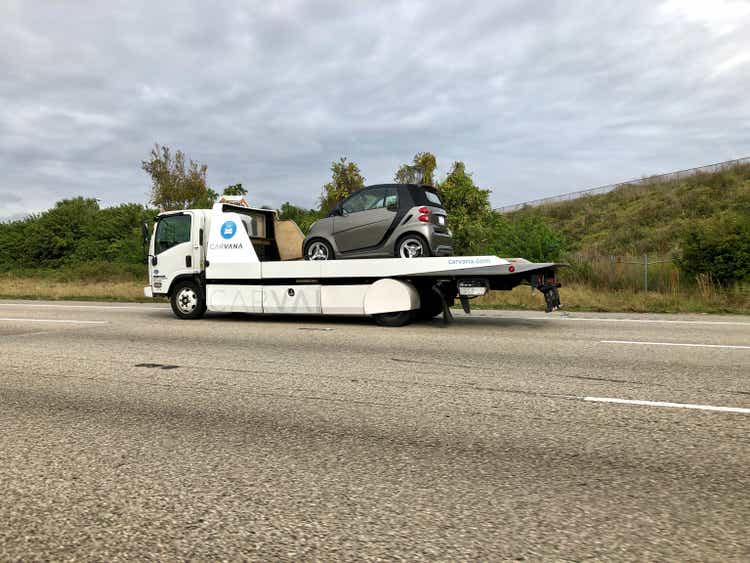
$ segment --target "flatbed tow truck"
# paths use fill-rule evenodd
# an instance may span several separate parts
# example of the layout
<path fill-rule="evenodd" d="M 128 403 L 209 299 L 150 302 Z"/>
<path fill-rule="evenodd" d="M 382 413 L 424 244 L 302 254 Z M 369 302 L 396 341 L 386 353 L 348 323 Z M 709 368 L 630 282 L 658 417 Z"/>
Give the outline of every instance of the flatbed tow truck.
<path fill-rule="evenodd" d="M 494 256 L 478 256 L 329 260 L 302 260 L 302 233 L 293 221 L 279 219 L 276 211 L 249 207 L 243 203 L 221 201 L 212 208 L 167 212 L 158 215 L 151 237 L 144 225 L 144 237 L 148 242 L 149 285 L 143 289 L 145 297 L 169 297 L 174 315 L 182 319 L 197 319 L 209 312 L 372 316 L 379 325 L 402 326 L 416 319 L 429 319 L 442 314 L 446 324 L 451 320 L 450 306 L 458 299 L 466 312 L 470 311 L 469 301 L 492 290 L 509 290 L 521 284 L 529 285 L 544 294 L 546 312 L 559 309 L 560 301 L 555 273 L 559 263 L 533 263 L 523 259 L 505 259 Z"/>

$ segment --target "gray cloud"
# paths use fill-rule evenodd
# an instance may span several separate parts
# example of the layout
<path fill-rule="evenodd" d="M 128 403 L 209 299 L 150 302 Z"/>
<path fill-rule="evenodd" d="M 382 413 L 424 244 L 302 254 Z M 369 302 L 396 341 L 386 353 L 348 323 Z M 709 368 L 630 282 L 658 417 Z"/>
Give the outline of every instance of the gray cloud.
<path fill-rule="evenodd" d="M 253 202 L 276 205 L 286 200 L 311 206 L 328 176 L 329 163 L 343 154 L 358 162 L 369 182 L 389 181 L 396 167 L 421 149 L 435 151 L 443 174 L 454 160 L 464 160 L 480 185 L 493 189 L 493 204 L 502 205 L 639 176 L 749 155 L 746 129 L 748 110 L 750 39 L 743 32 L 750 21 L 750 10 L 745 2 L 691 2 L 670 0 L 661 4 L 645 1 L 623 3 L 435 2 L 253 2 L 232 4 L 123 2 L 92 10 L 91 4 L 7 2 L 0 8 L 0 157 L 5 195 L 0 204 L 0 219 L 42 209 L 64 197 L 83 195 L 101 198 L 105 204 L 147 200 L 149 184 L 139 165 L 155 141 L 184 150 L 190 157 L 208 164 L 210 184 L 218 188 L 240 181 L 250 189 Z"/>

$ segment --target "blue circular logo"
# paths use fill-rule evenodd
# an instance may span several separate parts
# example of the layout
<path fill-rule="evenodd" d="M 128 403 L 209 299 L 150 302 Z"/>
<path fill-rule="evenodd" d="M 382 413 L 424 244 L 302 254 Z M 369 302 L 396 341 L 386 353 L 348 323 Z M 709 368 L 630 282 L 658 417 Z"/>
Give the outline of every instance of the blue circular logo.
<path fill-rule="evenodd" d="M 236 234 L 237 228 L 235 221 L 226 221 L 221 227 L 221 236 L 225 239 L 230 239 Z"/>

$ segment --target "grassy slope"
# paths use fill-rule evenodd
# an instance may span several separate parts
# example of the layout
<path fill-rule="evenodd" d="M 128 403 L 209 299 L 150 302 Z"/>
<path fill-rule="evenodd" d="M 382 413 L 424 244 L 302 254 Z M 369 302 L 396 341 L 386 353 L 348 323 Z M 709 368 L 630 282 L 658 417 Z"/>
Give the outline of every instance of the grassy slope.
<path fill-rule="evenodd" d="M 565 235 L 571 251 L 589 255 L 640 255 L 645 253 L 672 254 L 678 250 L 678 242 L 685 223 L 708 217 L 727 209 L 750 209 L 750 165 L 739 165 L 721 172 L 700 174 L 685 179 L 662 182 L 650 182 L 636 186 L 624 186 L 612 192 L 518 211 L 510 215 L 533 214 L 540 215 Z"/>

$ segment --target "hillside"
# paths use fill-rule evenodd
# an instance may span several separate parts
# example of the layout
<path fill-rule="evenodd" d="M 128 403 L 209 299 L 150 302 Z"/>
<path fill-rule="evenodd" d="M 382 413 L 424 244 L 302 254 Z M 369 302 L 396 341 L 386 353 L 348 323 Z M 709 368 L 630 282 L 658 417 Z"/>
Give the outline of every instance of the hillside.
<path fill-rule="evenodd" d="M 511 219 L 533 216 L 541 217 L 565 236 L 569 251 L 590 255 L 637 255 L 648 253 L 671 255 L 678 251 L 682 235 L 690 223 L 719 216 L 726 211 L 750 215 L 750 165 L 744 164 L 713 173 L 701 173 L 685 179 L 649 183 L 633 186 L 623 186 L 611 192 L 532 208 L 528 207 L 508 214 Z"/>

